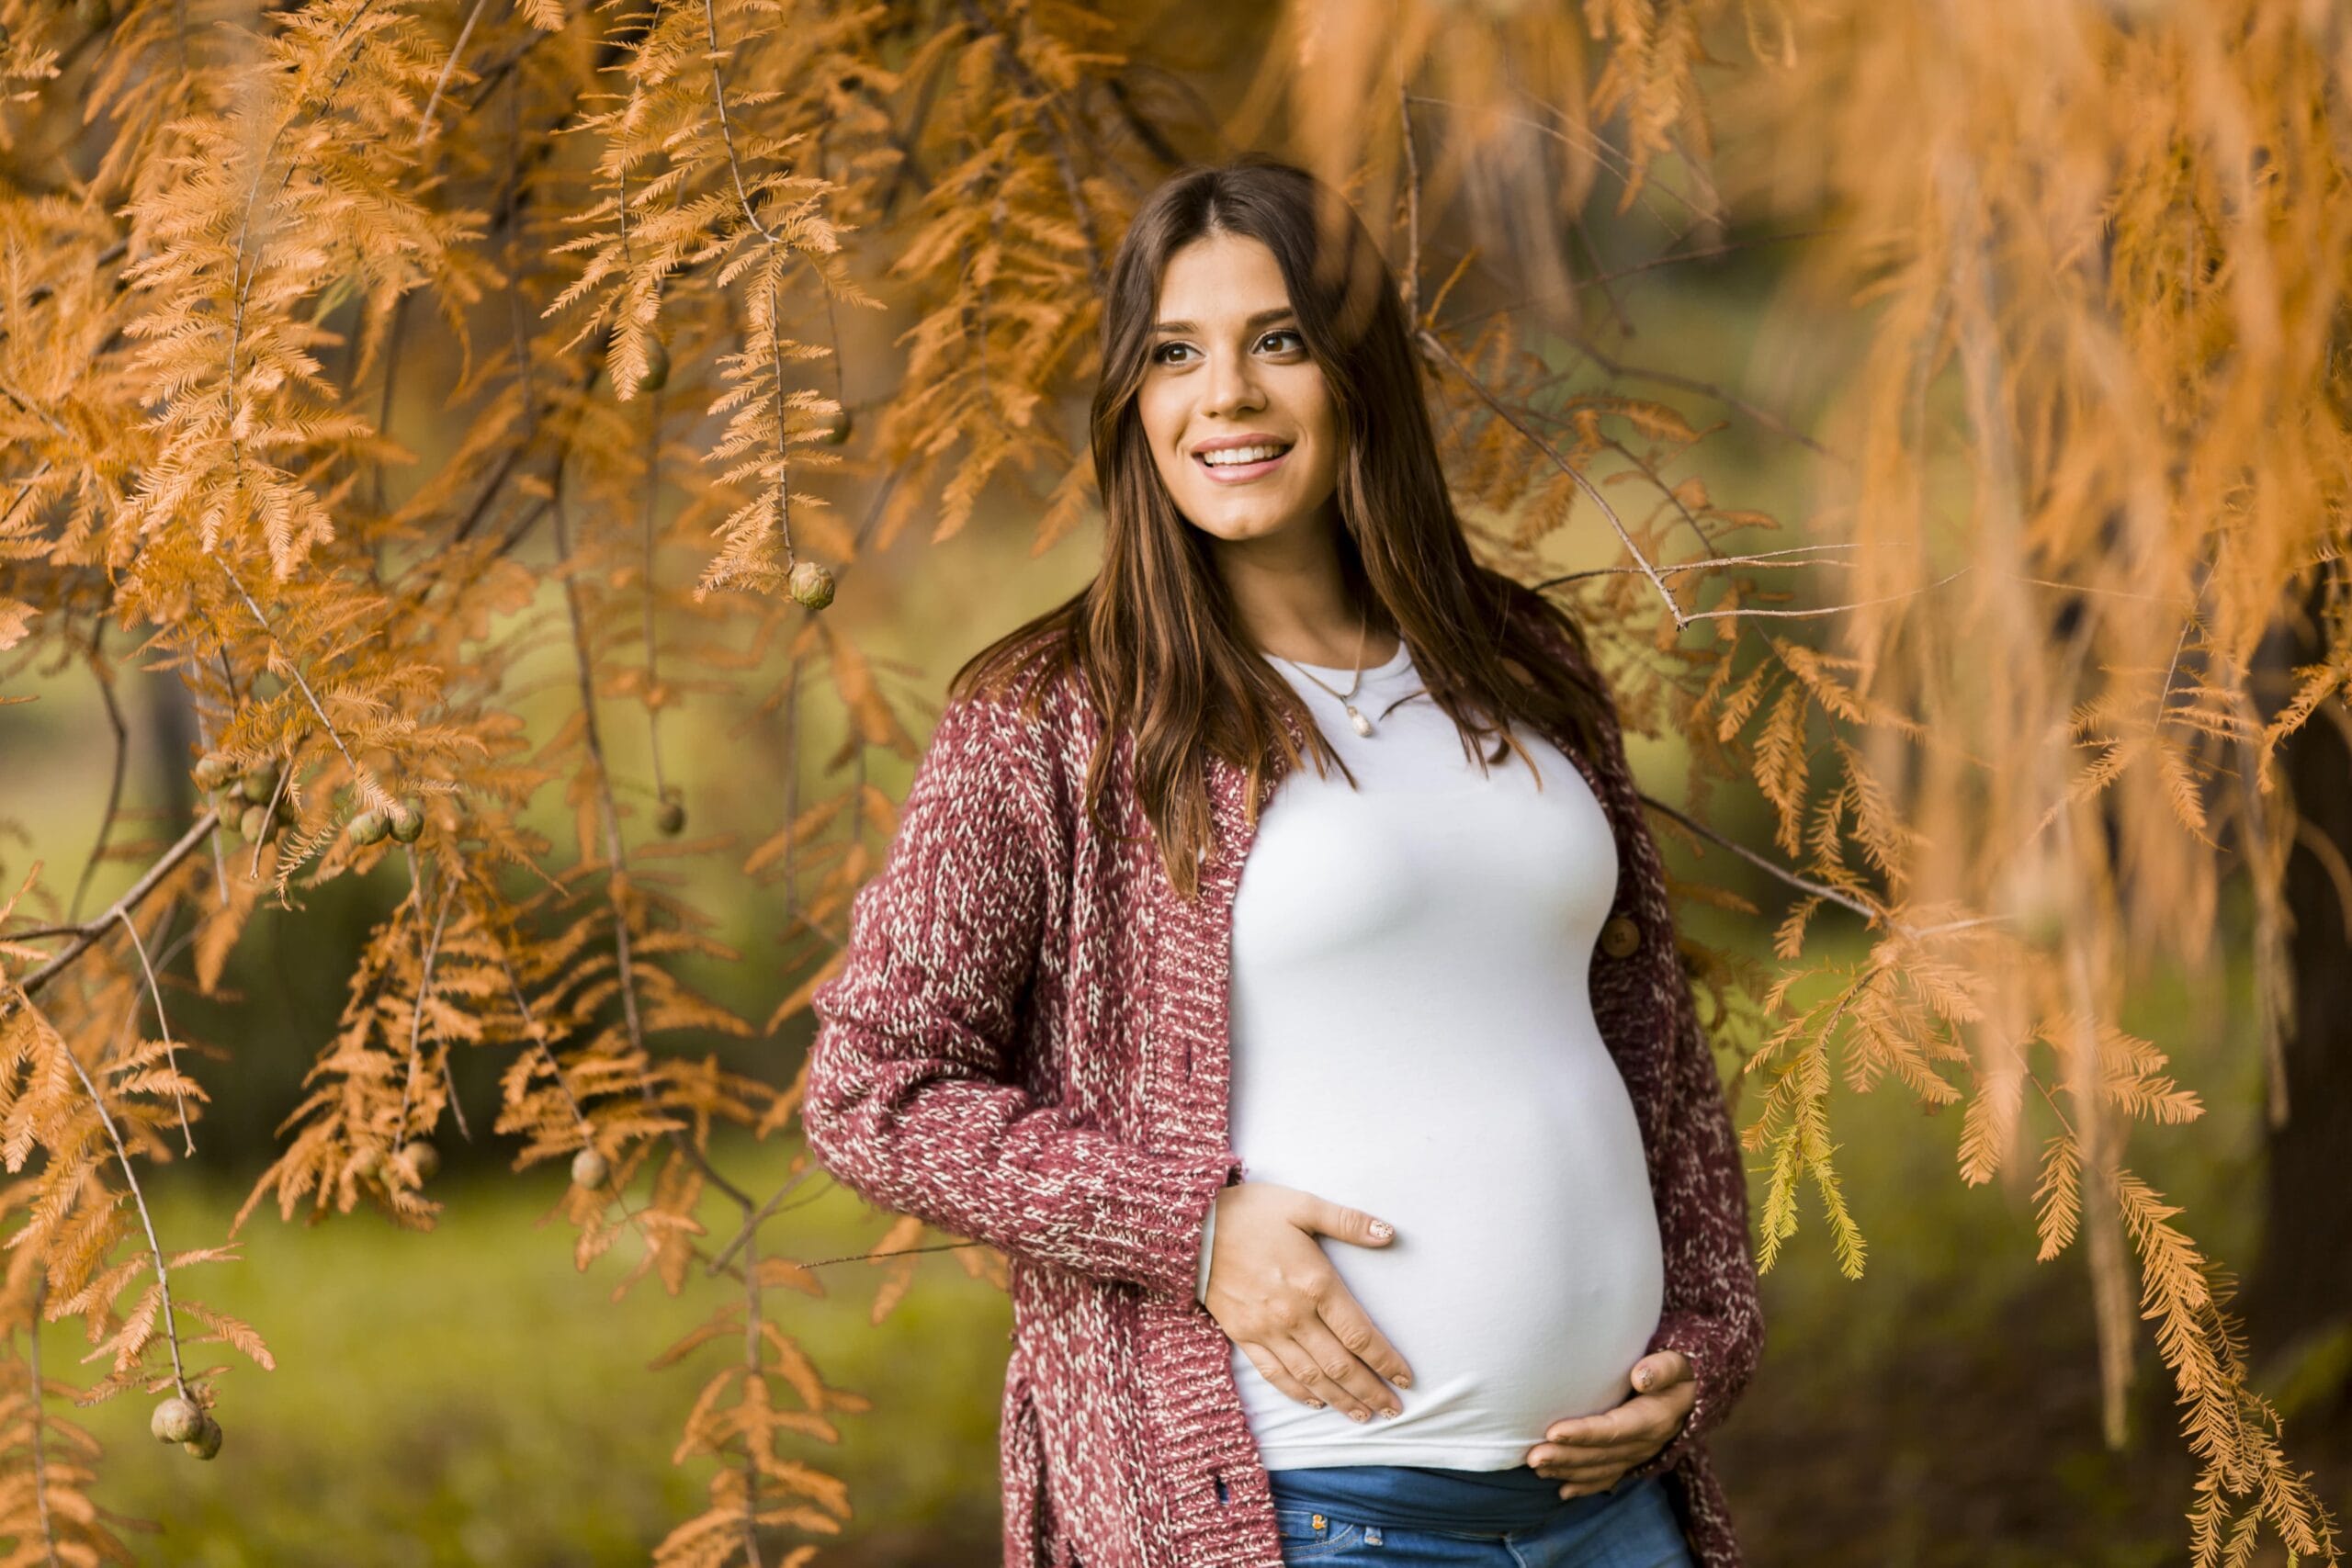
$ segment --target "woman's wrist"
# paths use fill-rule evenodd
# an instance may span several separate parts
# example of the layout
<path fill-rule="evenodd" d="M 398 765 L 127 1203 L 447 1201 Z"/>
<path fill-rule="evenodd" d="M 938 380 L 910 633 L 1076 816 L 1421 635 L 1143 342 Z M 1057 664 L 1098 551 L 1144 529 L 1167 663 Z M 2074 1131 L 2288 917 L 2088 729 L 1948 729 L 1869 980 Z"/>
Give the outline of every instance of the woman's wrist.
<path fill-rule="evenodd" d="M 1199 1256 L 1196 1287 L 1196 1299 L 1204 1304 L 1207 1283 L 1210 1274 L 1216 1214 L 1216 1202 L 1212 1201 L 1203 1228 L 1203 1234 Z"/>

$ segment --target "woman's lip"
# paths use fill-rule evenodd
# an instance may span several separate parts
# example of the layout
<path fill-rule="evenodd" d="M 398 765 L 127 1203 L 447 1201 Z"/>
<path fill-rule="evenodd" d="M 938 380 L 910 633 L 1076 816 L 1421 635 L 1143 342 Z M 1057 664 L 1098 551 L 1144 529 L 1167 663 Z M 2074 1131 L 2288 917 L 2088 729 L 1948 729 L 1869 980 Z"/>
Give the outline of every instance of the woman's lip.
<path fill-rule="evenodd" d="M 1252 463 L 1238 465 L 1215 466 L 1208 464 L 1204 457 L 1196 454 L 1193 460 L 1215 480 L 1221 483 L 1238 483 L 1249 481 L 1272 471 L 1296 449 L 1293 446 L 1272 458 Z"/>

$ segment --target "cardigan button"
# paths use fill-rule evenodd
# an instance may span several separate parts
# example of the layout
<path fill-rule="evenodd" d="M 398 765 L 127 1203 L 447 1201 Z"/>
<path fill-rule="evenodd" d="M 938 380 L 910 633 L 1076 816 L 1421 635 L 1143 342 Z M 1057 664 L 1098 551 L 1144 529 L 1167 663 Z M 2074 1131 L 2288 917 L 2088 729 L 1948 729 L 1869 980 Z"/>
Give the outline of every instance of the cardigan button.
<path fill-rule="evenodd" d="M 1620 915 L 1608 919 L 1600 931 L 1600 943 L 1605 953 L 1612 958 L 1623 959 L 1631 955 L 1639 948 L 1642 940 L 1639 927 L 1630 917 Z"/>

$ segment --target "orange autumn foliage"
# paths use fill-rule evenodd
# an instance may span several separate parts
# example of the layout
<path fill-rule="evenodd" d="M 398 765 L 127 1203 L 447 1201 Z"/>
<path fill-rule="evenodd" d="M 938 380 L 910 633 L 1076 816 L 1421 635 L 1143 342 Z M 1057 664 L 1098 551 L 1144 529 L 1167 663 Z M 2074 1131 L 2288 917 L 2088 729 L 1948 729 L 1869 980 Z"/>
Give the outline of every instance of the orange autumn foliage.
<path fill-rule="evenodd" d="M 1791 890 L 1771 937 L 1778 967 L 1693 948 L 1701 1008 L 1759 1097 L 1745 1142 L 1765 1160 L 1759 1261 L 1775 1261 L 1810 1188 L 1849 1275 L 1867 1254 L 1838 1183 L 1827 1096 L 1894 1080 L 1924 1107 L 1959 1106 L 1962 1180 L 2035 1179 L 2041 1258 L 2086 1240 L 2114 1438 L 2132 1335 L 2148 1320 L 2202 1472 L 2188 1518 L 2197 1564 L 2246 1562 L 2264 1533 L 2332 1564 L 2335 1534 L 2248 1373 L 2223 1275 L 2121 1152 L 2131 1125 L 2190 1122 L 2203 1105 L 2115 1015 L 2154 964 L 2206 964 L 2223 878 L 2248 879 L 2270 1055 L 2285 1028 L 2278 886 L 2296 822 L 2271 762 L 2300 726 L 2345 722 L 2352 662 L 2352 260 L 2341 17 L 2241 0 L 2152 7 L 1996 0 L 1964 8 L 1702 0 L 1199 6 L 995 0 L 915 3 L 314 0 L 265 12 L 209 0 L 0 1 L 0 643 L 10 674 L 85 666 L 110 694 L 132 660 L 183 682 L 202 726 L 198 818 L 137 853 L 139 881 L 98 918 L 38 863 L 0 887 L 0 1563 L 130 1560 L 95 1509 L 96 1450 L 61 1403 L 168 1389 L 233 1422 L 233 1382 L 187 1352 L 216 1343 L 267 1367 L 264 1337 L 187 1293 L 234 1245 L 165 1251 L 136 1188 L 193 1145 L 206 1073 L 181 1056 L 153 975 L 181 960 L 208 992 L 246 932 L 328 881 L 392 863 L 403 895 L 379 911 L 276 1160 L 237 1217 L 378 1213 L 429 1229 L 434 1138 L 463 1124 L 451 1055 L 493 1052 L 514 1165 L 570 1160 L 576 1260 L 633 1248 L 628 1280 L 712 1293 L 710 1315 L 656 1364 L 717 1341 L 746 1348 L 701 1388 L 675 1459 L 713 1464 L 708 1504 L 656 1549 L 662 1567 L 808 1562 L 852 1515 L 846 1488 L 802 1457 L 864 1402 L 827 1384 L 790 1332 L 789 1293 L 825 1290 L 777 1214 L 812 1167 L 762 1195 L 713 1160 L 713 1128 L 787 1134 L 798 1085 L 721 1070 L 709 1040 L 772 1036 L 802 1013 L 896 821 L 867 755 L 916 756 L 922 700 L 821 609 L 920 517 L 938 542 L 1022 486 L 1042 551 L 1092 514 L 1088 443 L 1069 407 L 1091 376 L 1102 269 L 1141 194 L 1182 157 L 1285 141 L 1392 237 L 1457 491 L 1492 562 L 1567 596 L 1606 652 L 1629 728 L 1689 744 L 1687 806 L 1657 809 L 1698 850 L 1720 791 L 1753 787 L 1773 839 L 1738 851 Z M 1651 220 L 1662 268 L 1728 253 L 1731 220 L 1788 225 L 1792 300 L 1853 317 L 1854 343 L 1817 421 L 1633 356 L 1597 317 L 1611 299 L 1586 219 Z M 687 803 L 663 773 L 662 716 L 686 705 L 777 721 L 793 752 L 760 841 L 681 837 Z M 783 893 L 775 1010 L 746 1020 L 689 984 L 689 961 L 745 962 L 680 886 L 686 855 Z M 1797 547 L 1759 547 L 1779 518 L 1724 501 L 1709 440 L 1728 425 L 1812 457 L 1820 495 Z M 2266 717 L 2253 701 L 2256 644 L 2317 583 L 2327 649 Z M 390 429 L 403 361 L 454 359 L 446 433 Z M 911 1285 L 924 1227 L 902 1218 L 878 1242 L 877 1321 Z M 107 1369 L 86 1389 L 40 1365 L 41 1328 L 74 1320 Z M 1852 915 L 1872 937 L 1860 961 L 1822 957 L 1815 923 Z M 650 777 L 615 762 L 615 727 L 643 724 Z M 530 701 L 542 649 L 559 661 L 560 712 Z M 559 841 L 529 825 L 554 788 L 569 827 Z M 950 1246 L 967 1270 L 1003 1282 L 1001 1257 Z M 737 1228 L 707 1235 L 694 1213 L 715 1191 Z M 802 755 L 839 788 L 801 800 Z M 1762 919 L 1729 887 L 1682 893 Z"/>

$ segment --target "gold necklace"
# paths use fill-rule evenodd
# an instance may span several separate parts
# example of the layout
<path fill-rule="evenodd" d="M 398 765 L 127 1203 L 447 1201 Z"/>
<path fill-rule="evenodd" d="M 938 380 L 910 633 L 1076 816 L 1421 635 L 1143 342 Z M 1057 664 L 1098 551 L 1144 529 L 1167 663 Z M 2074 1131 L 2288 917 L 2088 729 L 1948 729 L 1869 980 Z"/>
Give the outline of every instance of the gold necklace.
<path fill-rule="evenodd" d="M 1359 642 L 1355 657 L 1354 677 L 1349 689 L 1344 694 L 1323 682 L 1309 670 L 1294 660 L 1283 659 L 1283 662 L 1299 671 L 1318 686 L 1339 698 L 1355 731 L 1361 736 L 1369 737 L 1374 734 L 1373 721 L 1355 707 L 1350 700 L 1360 687 L 1363 675 L 1362 654 L 1369 621 L 1360 620 Z"/>

